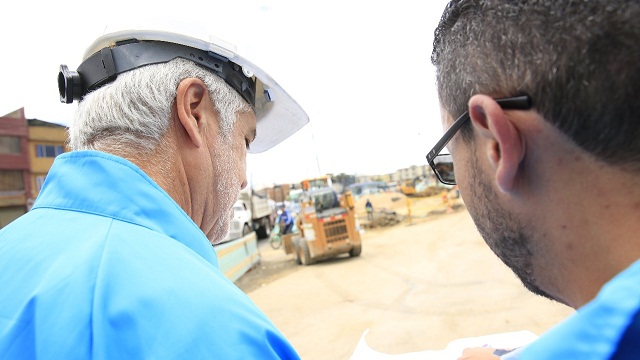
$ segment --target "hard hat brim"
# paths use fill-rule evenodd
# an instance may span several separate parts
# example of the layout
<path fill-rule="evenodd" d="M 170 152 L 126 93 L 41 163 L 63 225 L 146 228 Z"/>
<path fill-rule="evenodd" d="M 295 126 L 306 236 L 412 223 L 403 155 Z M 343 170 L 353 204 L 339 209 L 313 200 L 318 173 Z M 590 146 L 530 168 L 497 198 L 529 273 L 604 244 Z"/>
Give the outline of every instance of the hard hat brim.
<path fill-rule="evenodd" d="M 255 107 L 257 123 L 257 137 L 251 144 L 249 153 L 259 153 L 267 150 L 277 145 L 304 127 L 309 121 L 307 114 L 299 104 L 272 78 L 265 72 L 247 60 L 237 55 L 235 55 L 231 60 L 243 68 L 251 71 L 256 79 L 256 102 Z"/>

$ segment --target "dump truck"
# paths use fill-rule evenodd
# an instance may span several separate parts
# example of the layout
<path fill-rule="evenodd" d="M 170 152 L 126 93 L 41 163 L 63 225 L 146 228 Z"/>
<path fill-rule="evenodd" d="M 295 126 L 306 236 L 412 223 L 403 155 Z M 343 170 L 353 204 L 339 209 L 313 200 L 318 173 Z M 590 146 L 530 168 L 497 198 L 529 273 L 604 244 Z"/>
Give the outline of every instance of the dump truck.
<path fill-rule="evenodd" d="M 241 225 L 243 229 L 245 224 L 249 225 L 252 231 L 255 231 L 259 239 L 267 238 L 270 236 L 275 220 L 276 215 L 275 202 L 272 202 L 267 196 L 263 196 L 255 192 L 251 189 L 246 189 L 240 192 L 237 203 L 243 205 L 250 213 L 250 222 L 248 218 L 245 223 Z"/>
<path fill-rule="evenodd" d="M 339 197 L 332 187 L 318 187 L 304 193 L 301 210 L 296 219 L 297 232 L 282 236 L 286 254 L 295 253 L 297 264 L 307 265 L 342 254 L 348 253 L 352 257 L 360 256 L 362 249 L 362 245 L 359 231 L 356 225 L 355 207 L 353 198 L 349 190 Z"/>

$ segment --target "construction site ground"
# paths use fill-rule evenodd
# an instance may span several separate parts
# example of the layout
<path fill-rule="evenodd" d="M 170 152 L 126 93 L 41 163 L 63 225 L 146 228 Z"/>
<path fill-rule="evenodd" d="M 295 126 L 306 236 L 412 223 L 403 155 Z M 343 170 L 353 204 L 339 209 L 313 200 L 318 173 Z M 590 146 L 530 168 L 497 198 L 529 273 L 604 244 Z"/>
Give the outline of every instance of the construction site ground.
<path fill-rule="evenodd" d="M 378 351 L 391 354 L 443 349 L 452 340 L 527 329 L 539 335 L 574 311 L 569 308 L 529 293 L 512 273 L 488 248 L 479 235 L 469 215 L 459 199 L 448 199 L 446 203 L 439 196 L 426 199 L 410 199 L 410 209 L 400 206 L 393 210 L 402 213 L 402 221 L 392 226 L 368 228 L 362 232 L 363 249 L 361 256 L 354 258 L 343 256 L 309 266 L 296 265 L 294 256 L 285 254 L 283 249 L 273 250 L 267 240 L 259 240 L 261 263 L 235 282 L 270 318 L 289 340 L 303 359 L 349 359 L 364 331 L 369 329 L 366 339 L 370 347 Z"/>

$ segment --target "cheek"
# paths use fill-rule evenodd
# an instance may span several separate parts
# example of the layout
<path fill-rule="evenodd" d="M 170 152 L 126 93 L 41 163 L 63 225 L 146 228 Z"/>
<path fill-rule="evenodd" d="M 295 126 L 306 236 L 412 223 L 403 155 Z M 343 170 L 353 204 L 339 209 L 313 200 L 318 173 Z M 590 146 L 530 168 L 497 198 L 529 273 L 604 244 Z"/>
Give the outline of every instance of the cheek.
<path fill-rule="evenodd" d="M 246 157 L 241 157 L 243 158 L 239 159 L 239 164 L 238 168 L 239 168 L 240 179 L 244 179 L 244 178 L 246 175 L 247 170 L 246 163 Z"/>
<path fill-rule="evenodd" d="M 472 168 L 474 165 L 473 160 L 459 153 L 453 156 L 456 181 L 460 190 L 461 194 L 467 198 L 470 193 L 474 190 L 472 185 L 473 181 L 472 177 L 480 174 L 473 174 Z"/>
<path fill-rule="evenodd" d="M 245 180 L 247 168 L 246 163 L 247 154 L 246 145 L 243 145 L 236 148 L 234 153 L 235 155 L 233 163 L 234 168 L 236 169 L 236 173 L 241 183 Z"/>
<path fill-rule="evenodd" d="M 462 194 L 473 192 L 474 177 L 481 175 L 481 168 L 478 167 L 478 158 L 474 142 L 469 143 L 464 141 L 460 138 L 454 138 L 447 146 L 453 159 L 456 181 Z"/>
<path fill-rule="evenodd" d="M 216 149 L 212 157 L 213 181 L 216 190 L 218 194 L 217 198 L 226 200 L 230 197 L 234 197 L 229 195 L 235 189 L 233 185 L 236 178 L 236 173 L 234 167 L 234 158 L 232 154 L 233 148 L 229 146 L 221 146 Z"/>

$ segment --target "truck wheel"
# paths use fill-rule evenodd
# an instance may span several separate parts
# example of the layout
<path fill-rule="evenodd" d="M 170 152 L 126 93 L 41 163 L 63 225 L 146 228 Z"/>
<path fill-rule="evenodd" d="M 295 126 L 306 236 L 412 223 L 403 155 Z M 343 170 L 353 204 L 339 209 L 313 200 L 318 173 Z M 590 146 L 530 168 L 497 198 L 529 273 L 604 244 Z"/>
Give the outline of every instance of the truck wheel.
<path fill-rule="evenodd" d="M 350 257 L 356 257 L 360 255 L 361 253 L 361 248 L 362 248 L 361 244 L 357 244 L 359 245 L 354 245 L 354 246 L 349 252 Z"/>
<path fill-rule="evenodd" d="M 296 264 L 300 265 L 302 264 L 300 254 L 300 246 L 298 245 L 298 241 L 296 241 L 294 240 L 293 242 L 295 254 L 296 256 Z"/>
<path fill-rule="evenodd" d="M 253 231 L 249 224 L 244 223 L 242 235 L 245 236 L 249 234 Z"/>
<path fill-rule="evenodd" d="M 310 265 L 314 263 L 315 263 L 315 259 L 311 259 L 309 248 L 306 240 L 302 238 L 299 242 L 300 246 L 300 260 L 302 265 Z"/>
<path fill-rule="evenodd" d="M 267 218 L 265 218 L 264 221 L 264 227 L 263 231 L 265 238 L 266 238 L 270 237 L 272 230 L 272 226 L 270 220 Z"/>
<path fill-rule="evenodd" d="M 260 227 L 257 229 L 256 233 L 259 239 L 269 238 L 271 234 L 271 227 L 270 220 L 267 218 L 263 218 L 260 222 Z"/>

